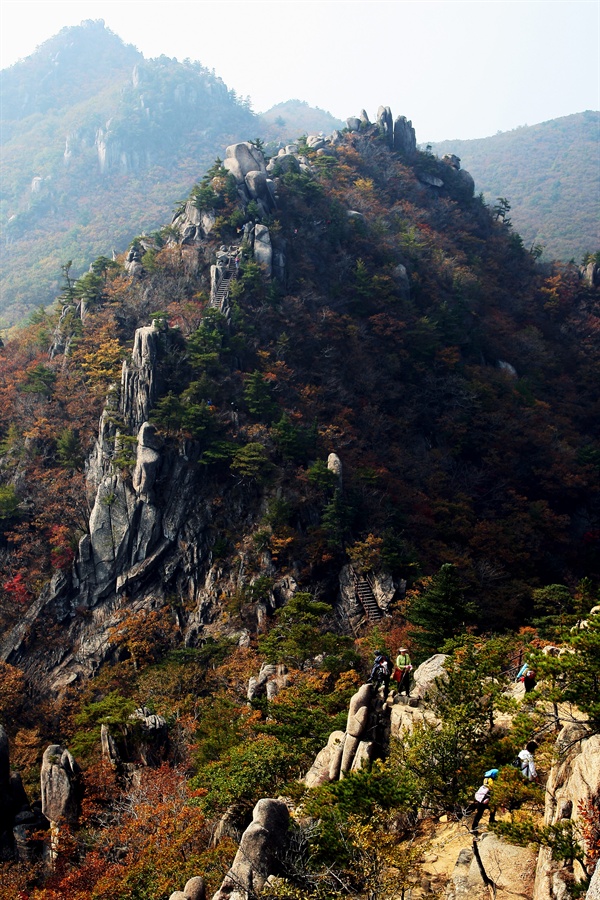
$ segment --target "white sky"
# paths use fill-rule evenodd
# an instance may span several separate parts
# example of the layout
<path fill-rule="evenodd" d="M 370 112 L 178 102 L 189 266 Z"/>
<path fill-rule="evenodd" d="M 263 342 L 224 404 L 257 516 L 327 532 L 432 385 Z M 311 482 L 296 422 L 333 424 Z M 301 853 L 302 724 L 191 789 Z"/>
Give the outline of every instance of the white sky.
<path fill-rule="evenodd" d="M 413 121 L 419 142 L 482 137 L 586 110 L 600 108 L 600 0 L 0 0 L 0 69 L 11 65 L 66 26 L 79 24 L 84 19 L 103 19 L 109 28 L 149 58 L 161 55 L 199 60 L 244 97 L 249 96 L 256 113 L 293 97 L 320 107 L 343 119 L 365 108 L 372 120 L 379 105 L 390 105 L 394 116 L 405 115 Z"/>

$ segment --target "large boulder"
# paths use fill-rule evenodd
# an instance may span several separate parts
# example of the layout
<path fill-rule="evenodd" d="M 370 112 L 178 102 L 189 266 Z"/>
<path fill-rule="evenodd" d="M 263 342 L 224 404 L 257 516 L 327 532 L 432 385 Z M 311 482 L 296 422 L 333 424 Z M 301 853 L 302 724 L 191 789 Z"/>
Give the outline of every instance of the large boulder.
<path fill-rule="evenodd" d="M 159 322 L 153 322 L 152 325 L 138 328 L 135 333 L 131 358 L 129 362 L 124 361 L 122 370 L 120 394 L 120 411 L 129 425 L 137 431 L 148 418 L 156 395 L 156 382 L 157 362 L 161 352 L 162 336 L 163 330 Z"/>
<path fill-rule="evenodd" d="M 313 787 L 334 780 L 338 780 L 341 761 L 341 755 L 345 738 L 345 733 L 341 731 L 334 731 L 331 734 L 326 745 L 317 755 L 313 764 L 303 780 L 307 787 Z M 332 778 L 331 774 L 332 770 L 335 773 Z"/>
<path fill-rule="evenodd" d="M 445 676 L 444 664 L 447 658 L 445 654 L 435 654 L 420 665 L 413 673 L 413 679 L 414 685 L 410 692 L 412 696 L 418 698 L 423 698 L 432 693 L 435 689 L 435 683 L 436 679 Z"/>
<path fill-rule="evenodd" d="M 330 735 L 327 745 L 319 753 L 304 780 L 308 787 L 341 779 L 348 773 L 369 765 L 377 754 L 384 752 L 389 742 L 389 706 L 373 689 L 371 684 L 367 683 L 361 686 L 350 700 L 346 732 L 336 731 Z"/>
<path fill-rule="evenodd" d="M 379 106 L 377 114 L 377 123 L 381 131 L 385 136 L 390 147 L 393 147 L 394 135 L 394 124 L 391 110 L 389 106 Z"/>
<path fill-rule="evenodd" d="M 196 876 L 190 879 L 189 879 L 184 888 L 183 891 L 176 891 L 170 895 L 169 900 L 206 900 L 206 890 L 204 880 L 200 876 Z"/>
<path fill-rule="evenodd" d="M 363 768 L 368 768 L 372 762 L 375 749 L 374 742 L 370 741 L 360 740 L 355 752 L 351 767 L 351 771 L 357 771 Z"/>
<path fill-rule="evenodd" d="M 297 150 L 294 152 L 289 152 L 282 148 L 279 152 L 277 156 L 272 158 L 267 165 L 267 173 L 279 176 L 290 172 L 297 173 L 300 171 L 300 165 L 297 156 Z"/>
<path fill-rule="evenodd" d="M 417 726 L 422 726 L 426 724 L 432 727 L 438 725 L 440 720 L 436 717 L 434 713 L 420 705 L 416 706 L 412 706 L 402 703 L 395 703 L 392 707 L 390 721 L 391 735 L 395 737 L 400 737 L 403 732 L 410 732 Z"/>
<path fill-rule="evenodd" d="M 306 143 L 307 147 L 313 150 L 317 151 L 324 148 L 326 145 L 326 141 L 324 137 L 320 135 L 308 135 L 306 139 Z"/>
<path fill-rule="evenodd" d="M 256 171 L 252 171 L 245 176 L 245 184 L 250 198 L 260 202 L 267 213 L 275 209 L 274 189 L 273 182 L 268 178 L 264 172 Z"/>
<path fill-rule="evenodd" d="M 51 823 L 75 825 L 79 816 L 81 795 L 80 774 L 80 769 L 74 758 L 68 750 L 62 746 L 57 744 L 48 746 L 43 755 L 40 777 L 41 786 L 42 812 Z"/>
<path fill-rule="evenodd" d="M 249 679 L 247 691 L 247 699 L 251 701 L 256 698 L 267 695 L 267 699 L 271 699 L 279 693 L 279 691 L 289 685 L 289 679 L 285 665 L 276 665 L 264 663 L 261 668 L 258 676 L 253 676 Z"/>
<path fill-rule="evenodd" d="M 260 892 L 268 877 L 277 873 L 279 855 L 285 845 L 289 824 L 289 810 L 283 801 L 272 799 L 260 799 L 253 810 L 253 820 L 244 833 L 232 865 L 220 888 L 213 896 L 213 900 L 231 900 L 238 892 L 241 897 L 245 897 L 251 892 Z"/>
<path fill-rule="evenodd" d="M 355 757 L 360 745 L 360 738 L 346 733 L 342 753 L 340 765 L 340 779 L 352 769 Z"/>
<path fill-rule="evenodd" d="M 130 532 L 135 503 L 135 497 L 118 474 L 105 477 L 99 486 L 89 522 L 89 540 L 93 566 L 94 577 L 96 584 L 104 584 L 112 582 L 128 558 Z"/>
<path fill-rule="evenodd" d="M 477 843 L 480 859 L 487 876 L 495 886 L 494 897 L 498 900 L 530 900 L 532 893 L 536 859 L 535 853 L 527 847 L 519 847 L 505 842 L 491 834 L 484 834 Z M 490 892 L 482 877 L 481 871 L 473 850 L 465 847 L 460 853 L 450 881 L 446 890 L 446 900 L 489 900 Z"/>
<path fill-rule="evenodd" d="M 372 692 L 372 688 L 371 684 L 363 684 L 350 700 L 346 732 L 353 737 L 360 737 L 362 734 L 368 722 Z"/>
<path fill-rule="evenodd" d="M 239 185 L 243 185 L 248 174 L 255 171 L 266 173 L 265 161 L 262 152 L 248 142 L 240 142 L 227 147 L 223 164 L 226 169 L 233 175 Z"/>
<path fill-rule="evenodd" d="M 466 170 L 460 169 L 458 173 L 458 177 L 464 189 L 465 193 L 472 197 L 474 194 L 475 186 L 475 182 L 473 176 Z"/>
<path fill-rule="evenodd" d="M 340 487 L 342 483 L 343 469 L 341 459 L 336 453 L 332 452 L 328 455 L 327 468 L 330 472 L 337 477 Z"/>
<path fill-rule="evenodd" d="M 408 158 L 413 158 L 416 154 L 416 135 L 411 121 L 407 120 L 403 115 L 396 118 L 394 125 L 393 148 L 395 151 Z"/>
<path fill-rule="evenodd" d="M 600 265 L 596 262 L 592 261 L 580 268 L 580 275 L 585 284 L 589 287 L 596 287 L 600 285 Z"/>
<path fill-rule="evenodd" d="M 270 277 L 272 273 L 272 263 L 273 253 L 269 229 L 265 225 L 257 224 L 254 229 L 254 259 L 263 269 L 266 275 Z"/>
<path fill-rule="evenodd" d="M 355 770 L 370 762 L 375 751 L 372 740 L 366 748 L 364 738 L 367 733 L 373 738 L 378 718 L 377 714 L 378 698 L 373 691 L 371 683 L 367 683 L 361 686 L 350 700 L 345 739 L 343 745 L 339 773 L 340 778 L 350 771 Z"/>
<path fill-rule="evenodd" d="M 569 819 L 580 823 L 580 804 L 587 804 L 600 794 L 600 734 L 590 735 L 584 725 L 570 724 L 564 726 L 557 738 L 556 745 L 557 762 L 551 768 L 546 787 L 545 824 L 550 826 Z M 580 881 L 585 875 L 576 861 L 572 870 L 553 860 L 549 848 L 542 847 L 539 851 L 533 900 L 555 900 L 559 896 L 568 896 L 567 887 L 570 878 Z"/>
<path fill-rule="evenodd" d="M 600 861 L 596 866 L 596 867 L 591 879 L 586 896 L 586 900 L 600 900 Z"/>

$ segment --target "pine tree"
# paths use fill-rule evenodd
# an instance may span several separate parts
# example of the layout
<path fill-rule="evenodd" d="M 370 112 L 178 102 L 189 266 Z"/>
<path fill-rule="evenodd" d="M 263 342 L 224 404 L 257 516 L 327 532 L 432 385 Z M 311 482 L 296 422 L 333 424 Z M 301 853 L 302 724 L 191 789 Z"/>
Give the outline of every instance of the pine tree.
<path fill-rule="evenodd" d="M 409 634 L 418 649 L 425 654 L 438 652 L 445 639 L 465 631 L 467 624 L 473 620 L 475 611 L 473 604 L 465 600 L 457 567 L 449 563 L 442 565 L 439 571 L 420 592 L 416 592 L 410 600 L 407 612 L 408 621 L 413 628 Z"/>

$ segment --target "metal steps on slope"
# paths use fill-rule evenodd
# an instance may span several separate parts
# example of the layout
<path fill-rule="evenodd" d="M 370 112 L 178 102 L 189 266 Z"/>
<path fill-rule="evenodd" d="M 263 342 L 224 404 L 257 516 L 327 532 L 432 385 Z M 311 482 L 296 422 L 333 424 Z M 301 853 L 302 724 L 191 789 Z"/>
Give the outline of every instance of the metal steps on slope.
<path fill-rule="evenodd" d="M 232 268 L 228 268 L 224 272 L 223 276 L 215 293 L 211 300 L 210 305 L 219 309 L 222 311 L 224 304 L 228 297 L 232 279 L 236 276 L 236 270 Z"/>
<path fill-rule="evenodd" d="M 383 617 L 383 613 L 376 600 L 373 590 L 369 581 L 366 577 L 362 577 L 353 571 L 356 595 L 359 601 L 362 606 L 369 621 L 378 621 Z"/>

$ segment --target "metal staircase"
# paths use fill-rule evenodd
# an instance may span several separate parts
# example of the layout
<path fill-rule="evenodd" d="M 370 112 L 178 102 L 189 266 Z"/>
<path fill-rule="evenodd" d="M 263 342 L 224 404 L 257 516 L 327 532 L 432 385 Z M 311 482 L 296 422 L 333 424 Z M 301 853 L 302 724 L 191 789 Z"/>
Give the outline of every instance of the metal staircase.
<path fill-rule="evenodd" d="M 214 295 L 211 299 L 210 305 L 219 309 L 222 311 L 229 294 L 231 282 L 237 275 L 236 270 L 230 267 L 225 269 L 218 287 Z"/>
<path fill-rule="evenodd" d="M 362 606 L 369 621 L 378 621 L 383 617 L 383 613 L 376 601 L 375 595 L 369 580 L 366 576 L 357 574 L 353 569 L 355 591 L 359 601 Z"/>

